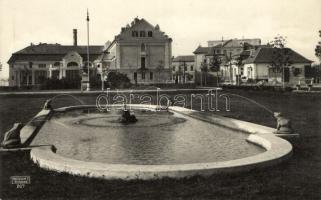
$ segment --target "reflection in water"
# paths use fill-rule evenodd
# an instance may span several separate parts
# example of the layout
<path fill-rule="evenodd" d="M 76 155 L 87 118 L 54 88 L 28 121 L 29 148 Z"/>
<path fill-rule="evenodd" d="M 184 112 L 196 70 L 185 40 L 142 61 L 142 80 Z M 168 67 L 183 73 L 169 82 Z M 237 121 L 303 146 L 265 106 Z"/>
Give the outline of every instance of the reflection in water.
<path fill-rule="evenodd" d="M 53 144 L 58 148 L 57 153 L 73 159 L 111 163 L 142 164 L 176 164 L 220 161 L 241 158 L 257 154 L 263 152 L 263 149 L 246 142 L 247 135 L 235 132 L 201 121 L 175 113 L 164 112 L 140 111 L 135 109 L 135 114 L 138 119 L 138 123 L 125 125 L 115 122 L 119 116 L 118 110 L 107 113 L 100 113 L 92 112 L 85 114 L 80 111 L 74 111 L 63 114 L 58 114 L 45 124 L 36 138 L 34 144 L 49 143 Z"/>

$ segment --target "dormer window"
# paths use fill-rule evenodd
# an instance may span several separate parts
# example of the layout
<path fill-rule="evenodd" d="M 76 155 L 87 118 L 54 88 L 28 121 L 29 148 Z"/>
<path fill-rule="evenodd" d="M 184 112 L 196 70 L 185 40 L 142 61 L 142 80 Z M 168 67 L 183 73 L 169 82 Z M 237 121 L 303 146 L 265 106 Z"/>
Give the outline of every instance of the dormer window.
<path fill-rule="evenodd" d="M 152 37 L 153 36 L 153 32 L 152 31 L 148 31 L 148 37 Z"/>
<path fill-rule="evenodd" d="M 132 31 L 132 37 L 138 37 L 138 31 Z"/>
<path fill-rule="evenodd" d="M 140 31 L 140 37 L 145 37 L 145 31 Z"/>

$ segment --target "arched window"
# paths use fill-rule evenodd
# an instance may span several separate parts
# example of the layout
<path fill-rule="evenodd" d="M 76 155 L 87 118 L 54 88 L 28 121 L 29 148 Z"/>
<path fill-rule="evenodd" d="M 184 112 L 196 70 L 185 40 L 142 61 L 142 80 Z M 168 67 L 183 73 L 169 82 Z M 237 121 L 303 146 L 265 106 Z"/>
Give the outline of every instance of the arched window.
<path fill-rule="evenodd" d="M 146 48 L 146 46 L 143 42 L 141 45 L 141 52 L 145 52 Z"/>
<path fill-rule="evenodd" d="M 67 65 L 67 67 L 72 67 L 76 66 L 77 68 L 78 64 L 79 63 L 73 62 L 69 62 Z"/>

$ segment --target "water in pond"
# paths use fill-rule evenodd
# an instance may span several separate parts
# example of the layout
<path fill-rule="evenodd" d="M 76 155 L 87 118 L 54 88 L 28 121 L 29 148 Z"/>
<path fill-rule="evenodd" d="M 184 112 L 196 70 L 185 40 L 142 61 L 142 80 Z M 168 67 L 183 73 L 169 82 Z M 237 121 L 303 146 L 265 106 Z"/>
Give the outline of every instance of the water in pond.
<path fill-rule="evenodd" d="M 139 122 L 132 124 L 121 124 L 117 120 L 120 115 L 119 111 L 112 111 L 107 113 L 91 112 L 85 112 L 81 110 L 77 110 L 64 113 L 55 114 L 42 128 L 33 142 L 33 144 L 54 144 L 57 149 L 57 154 L 74 159 L 86 161 L 104 162 L 114 164 L 180 164 L 222 161 L 247 157 L 261 153 L 265 150 L 257 146 L 246 142 L 247 134 L 234 131 L 205 122 L 184 115 L 164 111 L 160 112 L 136 110 L 134 112 Z"/>

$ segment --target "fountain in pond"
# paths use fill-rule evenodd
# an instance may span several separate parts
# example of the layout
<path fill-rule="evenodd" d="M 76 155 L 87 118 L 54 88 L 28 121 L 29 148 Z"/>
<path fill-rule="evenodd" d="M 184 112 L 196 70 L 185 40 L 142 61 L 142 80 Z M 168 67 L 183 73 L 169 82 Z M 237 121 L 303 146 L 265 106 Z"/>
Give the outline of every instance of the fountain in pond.
<path fill-rule="evenodd" d="M 84 105 L 82 101 L 71 95 L 62 94 L 47 100 L 42 110 L 38 114 L 21 133 L 30 132 L 31 145 L 30 158 L 42 168 L 78 175 L 109 179 L 122 179 L 126 180 L 135 179 L 155 179 L 165 177 L 179 178 L 200 175 L 206 176 L 224 172 L 229 173 L 269 166 L 289 157 L 292 151 L 292 146 L 286 141 L 273 136 L 274 129 L 267 127 L 253 125 L 247 130 L 248 122 L 221 117 L 204 115 L 200 112 L 181 107 L 173 106 L 173 99 L 169 99 L 167 103 L 167 112 L 161 112 L 162 108 L 158 105 L 129 104 L 131 109 L 127 109 L 127 105 L 123 105 L 120 117 L 118 113 L 120 104 L 111 106 L 111 112 L 102 112 L 94 105 Z M 19 137 L 22 125 L 17 124 L 7 133 L 2 148 L 18 148 L 22 142 Z M 53 108 L 51 104 L 53 100 L 60 96 L 70 96 L 83 105 Z M 274 115 L 278 120 L 278 134 L 290 126 L 290 121 L 278 115 Z M 261 105 L 272 114 L 272 111 Z M 135 111 L 135 115 L 131 112 Z"/>
<path fill-rule="evenodd" d="M 127 110 L 126 105 L 125 103 L 123 110 L 122 109 L 122 114 L 120 118 L 119 117 L 119 122 L 126 124 L 133 123 L 137 122 L 137 119 L 135 115 L 130 113 L 130 112 L 131 111 Z"/>

